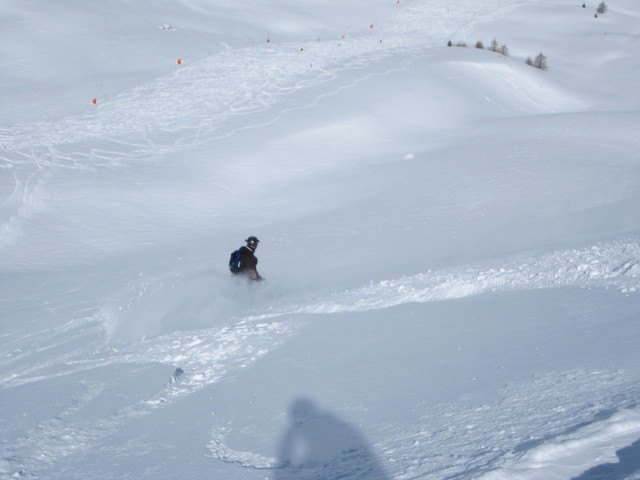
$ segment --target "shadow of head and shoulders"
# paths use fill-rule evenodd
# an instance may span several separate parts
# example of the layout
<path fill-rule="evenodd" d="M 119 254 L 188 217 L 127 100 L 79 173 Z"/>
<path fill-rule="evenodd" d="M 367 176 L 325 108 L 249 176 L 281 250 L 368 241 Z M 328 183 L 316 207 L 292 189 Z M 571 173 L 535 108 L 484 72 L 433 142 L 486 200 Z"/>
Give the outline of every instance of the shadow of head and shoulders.
<path fill-rule="evenodd" d="M 307 398 L 300 398 L 292 403 L 289 410 L 289 426 L 282 439 L 278 453 L 279 463 L 275 476 L 275 480 L 312 479 L 359 479 L 382 480 L 388 479 L 373 452 L 357 429 L 336 415 L 318 408 L 314 402 Z"/>

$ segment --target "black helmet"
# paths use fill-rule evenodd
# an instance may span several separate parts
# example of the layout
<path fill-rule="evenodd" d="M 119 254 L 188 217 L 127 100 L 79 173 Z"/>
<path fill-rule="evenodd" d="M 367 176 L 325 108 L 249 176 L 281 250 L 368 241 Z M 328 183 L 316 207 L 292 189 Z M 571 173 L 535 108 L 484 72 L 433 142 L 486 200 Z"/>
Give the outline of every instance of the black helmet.
<path fill-rule="evenodd" d="M 248 246 L 256 248 L 260 240 L 258 238 L 254 236 L 251 236 L 245 240 Z"/>

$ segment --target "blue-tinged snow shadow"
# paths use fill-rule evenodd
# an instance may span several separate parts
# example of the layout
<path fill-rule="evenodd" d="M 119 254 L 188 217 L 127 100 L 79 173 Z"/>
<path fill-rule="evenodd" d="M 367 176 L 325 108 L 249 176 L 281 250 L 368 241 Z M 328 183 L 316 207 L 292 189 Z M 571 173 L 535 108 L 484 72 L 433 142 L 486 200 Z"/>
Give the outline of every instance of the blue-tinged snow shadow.
<path fill-rule="evenodd" d="M 555 434 L 546 435 L 540 438 L 526 441 L 516 446 L 513 451 L 517 453 L 525 452 L 544 444 L 559 436 L 565 436 L 574 433 L 587 426 L 595 422 L 608 420 L 619 410 L 615 409 L 604 409 L 595 414 L 592 419 L 574 425 L 559 433 Z"/>
<path fill-rule="evenodd" d="M 616 454 L 620 462 L 602 464 L 585 471 L 580 475 L 571 480 L 624 480 L 631 477 L 632 474 L 640 473 L 640 439 L 632 444 L 617 451 Z"/>
<path fill-rule="evenodd" d="M 281 441 L 278 453 L 278 466 L 275 470 L 273 480 L 350 479 L 385 480 L 389 478 L 360 433 L 352 426 L 335 415 L 321 410 L 308 398 L 300 398 L 292 403 L 289 412 L 290 424 Z"/>

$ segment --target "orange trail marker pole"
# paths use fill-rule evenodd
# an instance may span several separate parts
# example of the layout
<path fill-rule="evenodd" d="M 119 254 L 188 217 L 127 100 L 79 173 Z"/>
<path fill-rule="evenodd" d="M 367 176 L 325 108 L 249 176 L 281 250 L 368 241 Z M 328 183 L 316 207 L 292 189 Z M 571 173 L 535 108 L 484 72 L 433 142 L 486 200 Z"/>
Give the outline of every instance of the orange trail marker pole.
<path fill-rule="evenodd" d="M 100 85 L 99 89 L 98 87 L 98 92 L 96 92 L 95 96 L 92 98 L 91 103 L 91 104 L 96 105 L 97 103 L 97 98 L 101 93 L 103 85 Z"/>

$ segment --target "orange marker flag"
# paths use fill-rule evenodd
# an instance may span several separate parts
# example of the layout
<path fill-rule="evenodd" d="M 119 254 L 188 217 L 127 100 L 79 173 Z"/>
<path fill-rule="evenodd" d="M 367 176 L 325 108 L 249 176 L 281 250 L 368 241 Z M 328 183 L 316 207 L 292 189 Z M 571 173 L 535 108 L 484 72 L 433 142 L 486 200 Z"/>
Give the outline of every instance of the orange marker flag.
<path fill-rule="evenodd" d="M 182 64 L 182 60 L 180 58 L 175 62 L 179 65 L 180 65 Z"/>
<path fill-rule="evenodd" d="M 91 102 L 94 106 L 95 105 L 97 104 L 97 99 L 95 98 L 93 98 Z"/>
<path fill-rule="evenodd" d="M 370 24 L 369 28 L 372 29 L 374 28 L 374 25 L 372 24 Z"/>

